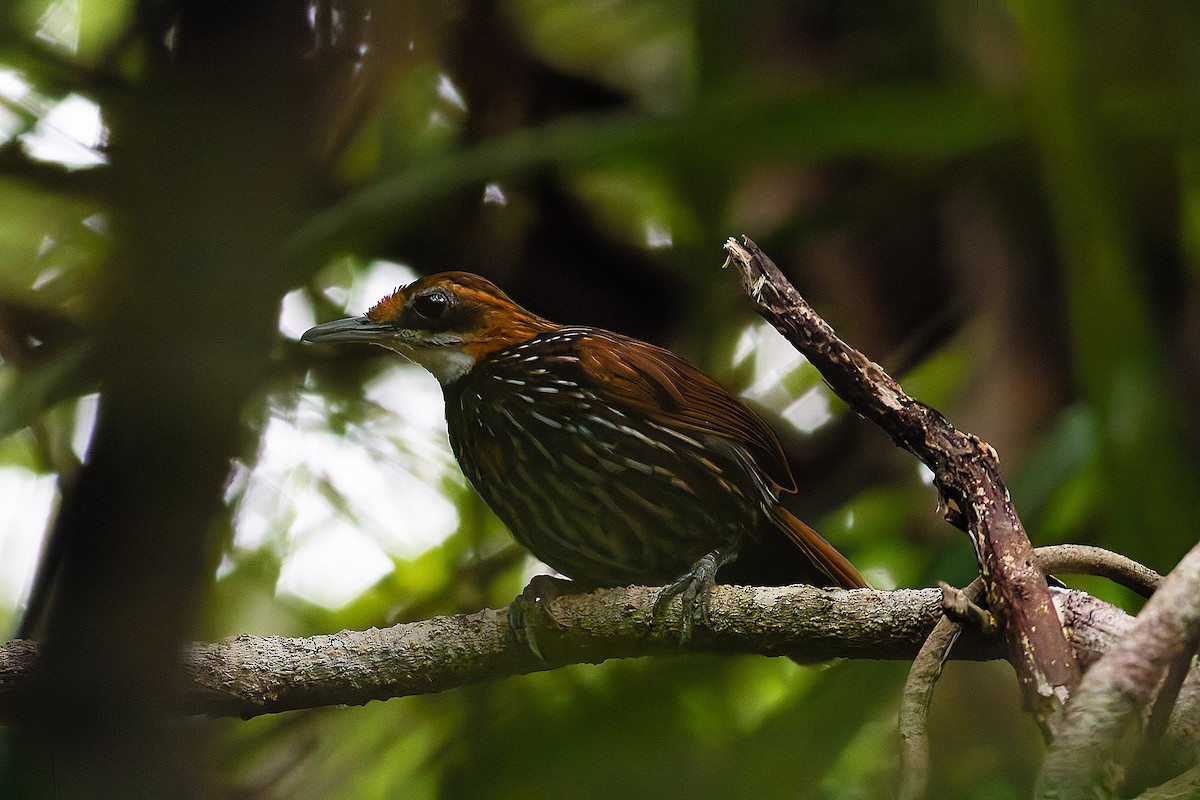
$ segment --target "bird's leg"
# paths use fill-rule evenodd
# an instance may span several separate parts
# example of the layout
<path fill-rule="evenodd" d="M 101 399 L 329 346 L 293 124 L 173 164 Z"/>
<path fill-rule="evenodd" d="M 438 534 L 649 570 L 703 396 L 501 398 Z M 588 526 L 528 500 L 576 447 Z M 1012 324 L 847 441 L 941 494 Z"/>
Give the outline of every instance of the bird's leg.
<path fill-rule="evenodd" d="M 557 597 L 589 591 L 591 586 L 574 581 L 543 574 L 534 576 L 522 592 L 510 605 L 508 611 L 508 622 L 518 641 L 524 641 L 538 659 L 545 661 L 537 641 L 533 623 L 535 618 L 539 618 L 550 626 L 560 628 L 567 627 L 549 609 L 546 604 Z"/>
<path fill-rule="evenodd" d="M 708 594 L 716 582 L 716 575 L 721 567 L 736 560 L 738 553 L 738 545 L 731 545 L 726 547 L 718 548 L 704 555 L 692 565 L 691 569 L 673 583 L 662 590 L 654 605 L 652 613 L 655 619 L 659 619 L 672 599 L 678 595 L 681 599 L 681 640 L 684 644 L 690 640 L 694 621 L 697 612 L 703 621 L 708 622 Z"/>

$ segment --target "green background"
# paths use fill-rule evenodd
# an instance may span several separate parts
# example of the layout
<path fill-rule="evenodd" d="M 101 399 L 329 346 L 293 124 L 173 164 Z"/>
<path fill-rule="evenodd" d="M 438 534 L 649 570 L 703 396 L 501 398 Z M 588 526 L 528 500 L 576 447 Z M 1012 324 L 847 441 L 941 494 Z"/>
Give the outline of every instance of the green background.
<path fill-rule="evenodd" d="M 804 432 L 779 416 L 800 395 L 826 391 L 810 366 L 781 369 L 737 349 L 747 330 L 767 339 L 722 261 L 725 237 L 750 234 L 844 338 L 901 378 L 907 390 L 997 447 L 1018 509 L 1035 545 L 1080 541 L 1114 549 L 1164 572 L 1195 542 L 1197 415 L 1191 399 L 1200 378 L 1200 5 L 1184 2 L 678 2 L 674 0 L 377 4 L 371 23 L 338 27 L 339 45 L 368 43 L 356 72 L 311 52 L 314 80 L 324 79 L 322 137 L 296 178 L 303 201 L 262 223 L 279 229 L 263 248 L 285 264 L 257 318 L 270 327 L 284 291 L 325 320 L 345 313 L 327 292 L 366 274 L 375 258 L 402 262 L 420 274 L 462 268 L 489 276 L 525 306 L 557 321 L 604 326 L 670 346 L 738 390 L 767 369 L 782 388 L 754 396 L 784 441 L 801 487 L 794 507 L 882 588 L 968 583 L 976 571 L 968 539 L 945 524 L 917 463 L 832 398 L 830 421 Z M 284 798 L 889 797 L 897 782 L 897 699 L 906 664 L 855 662 L 805 669 L 780 659 L 679 656 L 563 669 L 430 696 L 236 721 L 187 720 L 199 767 L 189 777 L 205 796 Z M 20 337 L 35 332 L 41 346 L 0 365 L 0 466 L 43 474 L 69 473 L 78 398 L 96 389 L 88 349 L 95 319 L 115 302 L 106 273 L 129 228 L 86 225 L 112 203 L 105 166 L 71 171 L 27 160 L 20 141 L 58 100 L 77 92 L 128 125 L 159 65 L 129 37 L 140 7 L 131 1 L 25 2 L 3 11 L 0 66 L 16 70 L 45 103 L 0 102 L 16 119 L 0 154 L 0 331 Z M 391 553 L 388 574 L 344 605 L 330 609 L 275 590 L 294 539 L 286 492 L 254 548 L 229 543 L 247 482 L 235 480 L 211 523 L 214 556 L 196 637 L 327 632 L 502 606 L 521 589 L 529 564 L 454 471 L 431 469 L 404 437 L 372 441 L 383 410 L 361 387 L 404 364 L 382 350 L 307 348 L 282 335 L 271 344 L 242 415 L 241 463 L 253 473 L 260 432 L 319 395 L 322 425 L 433 483 L 457 506 L 457 530 L 423 553 Z M 1028 796 L 1042 747 L 1005 664 L 949 665 L 933 707 L 933 796 L 990 799 Z M 222 220 L 214 200 L 197 268 L 232 262 L 222 248 L 254 238 L 255 219 Z M 147 317 L 168 326 L 184 297 L 146 282 Z M 221 138 L 197 136 L 195 164 L 219 163 L 242 136 L 235 126 Z M 256 274 L 214 268 L 212 290 L 236 298 Z M 356 519 L 331 482 L 305 473 L 296 481 Z M 1073 583 L 1136 610 L 1128 594 L 1086 579 Z M 480 201 L 490 182 L 503 188 L 506 205 Z"/>

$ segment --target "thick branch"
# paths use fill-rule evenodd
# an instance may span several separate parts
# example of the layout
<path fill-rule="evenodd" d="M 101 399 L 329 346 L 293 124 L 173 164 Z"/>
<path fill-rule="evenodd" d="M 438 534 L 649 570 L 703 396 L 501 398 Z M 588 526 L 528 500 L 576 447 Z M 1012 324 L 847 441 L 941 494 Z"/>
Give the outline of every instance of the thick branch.
<path fill-rule="evenodd" d="M 915 658 L 902 694 L 899 721 L 901 740 L 901 782 L 898 796 L 903 800 L 913 800 L 926 796 L 930 761 L 928 730 L 928 714 L 934 687 L 963 626 L 947 613 L 937 624 Z M 1052 590 L 1058 614 L 1069 636 L 1079 663 L 1085 668 L 1096 660 L 1106 649 L 1107 643 L 1125 635 L 1132 626 L 1133 618 L 1112 606 L 1080 591 Z M 1161 586 L 1162 576 L 1127 557 L 1094 546 L 1078 545 L 1055 545 L 1035 549 L 1035 554 L 1043 571 L 1065 574 L 1084 574 L 1107 577 L 1148 597 Z M 1187 726 L 1194 713 L 1179 719 L 1172 718 L 1170 728 L 1176 750 L 1184 751 L 1195 738 L 1195 730 Z M 976 603 L 984 594 L 983 578 L 979 578 L 959 592 L 965 602 Z M 1200 676 L 1194 669 L 1188 676 L 1194 681 Z"/>
<path fill-rule="evenodd" d="M 779 330 L 816 367 L 834 391 L 859 414 L 883 428 L 899 446 L 913 453 L 934 472 L 935 480 L 946 506 L 948 520 L 970 533 L 988 589 L 988 607 L 1001 621 L 1009 660 L 1013 663 L 1029 706 L 1046 731 L 1079 679 L 1079 670 L 1055 612 L 1045 578 L 1003 482 L 996 451 L 975 436 L 955 429 L 938 411 L 908 396 L 897 382 L 863 354 L 847 345 L 797 292 L 768 257 L 747 237 L 744 247 L 731 239 L 725 244 L 731 260 L 739 267 L 744 285 L 759 313 Z"/>
<path fill-rule="evenodd" d="M 505 610 L 490 610 L 375 629 L 301 638 L 240 636 L 213 643 L 194 643 L 184 655 L 183 711 L 190 713 L 241 717 L 329 705 L 362 704 L 371 700 L 437 692 L 507 676 L 546 670 L 573 663 L 598 663 L 608 659 L 681 653 L 670 611 L 661 626 L 653 627 L 651 613 L 659 588 L 633 587 L 556 598 L 549 606 L 564 627 L 539 626 L 536 634 L 547 661 L 539 661 L 510 634 Z M 687 652 L 749 653 L 790 656 L 812 661 L 836 658 L 911 659 L 940 616 L 941 593 L 938 589 L 883 591 L 820 590 L 806 586 L 764 588 L 717 586 L 712 594 L 710 623 L 698 623 Z M 18 639 L 0 648 L 0 719 L 9 713 L 15 689 L 28 678 L 37 660 L 36 644 Z M 1002 657 L 998 646 L 980 636 L 967 632 L 954 651 L 955 658 L 979 660 Z M 1094 618 L 1073 620 L 1070 632 L 1090 648 L 1106 648 L 1109 642 Z"/>
<path fill-rule="evenodd" d="M 1111 792 L 1119 782 L 1118 750 L 1126 735 L 1137 723 L 1161 684 L 1170 664 L 1193 647 L 1200 630 L 1200 545 L 1195 546 L 1166 578 L 1137 618 L 1129 633 L 1119 638 L 1113 648 L 1090 669 L 1068 704 L 1059 731 L 1043 765 L 1038 796 L 1045 798 L 1089 798 L 1109 795 L 1097 794 L 1097 786 Z"/>
<path fill-rule="evenodd" d="M 265 713 L 334 704 L 361 704 L 370 700 L 437 692 L 496 678 L 550 669 L 571 663 L 599 663 L 607 659 L 679 653 L 677 609 L 669 610 L 657 627 L 650 614 L 659 589 L 636 587 L 555 598 L 548 607 L 564 627 L 535 619 L 535 632 L 546 661 L 540 661 L 512 636 L 504 609 L 396 625 L 386 629 L 299 638 L 239 636 L 219 642 L 192 645 L 184 660 L 186 711 L 247 717 Z M 838 657 L 910 659 L 938 617 L 940 594 L 935 590 L 893 592 L 820 590 L 805 586 L 774 588 L 718 586 L 710 600 L 711 622 L 697 625 L 689 652 L 785 654 L 812 661 Z M 0 649 L 0 715 L 6 711 L 13 687 L 27 676 L 36 654 L 29 642 L 16 641 Z M 963 648 L 963 658 L 998 658 L 999 650 L 976 637 Z"/>

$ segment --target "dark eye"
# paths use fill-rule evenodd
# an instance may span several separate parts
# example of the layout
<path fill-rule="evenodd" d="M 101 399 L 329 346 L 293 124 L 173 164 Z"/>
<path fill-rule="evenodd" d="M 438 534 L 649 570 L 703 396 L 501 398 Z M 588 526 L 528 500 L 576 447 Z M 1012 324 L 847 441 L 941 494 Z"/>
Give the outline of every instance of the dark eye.
<path fill-rule="evenodd" d="M 450 306 L 450 298 L 442 291 L 435 291 L 416 296 L 412 302 L 412 309 L 419 316 L 428 320 L 435 320 L 441 317 Z"/>

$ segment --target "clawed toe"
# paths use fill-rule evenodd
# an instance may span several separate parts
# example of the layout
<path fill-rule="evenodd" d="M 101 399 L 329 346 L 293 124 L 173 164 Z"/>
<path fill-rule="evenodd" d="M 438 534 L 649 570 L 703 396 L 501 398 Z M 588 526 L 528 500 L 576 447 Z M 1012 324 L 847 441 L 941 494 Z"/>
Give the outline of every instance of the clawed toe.
<path fill-rule="evenodd" d="M 681 624 L 680 633 L 681 643 L 688 643 L 692 636 L 695 621 L 698 617 L 706 625 L 709 621 L 708 601 L 710 590 L 715 586 L 718 569 L 736 559 L 737 552 L 735 548 L 725 548 L 713 551 L 701 557 L 688 572 L 662 590 L 655 602 L 652 612 L 654 620 L 661 620 L 673 597 L 679 596 L 681 604 Z"/>
<path fill-rule="evenodd" d="M 564 595 L 586 591 L 586 588 L 572 581 L 547 575 L 537 575 L 532 578 L 521 594 L 516 597 L 508 608 L 508 623 L 518 641 L 523 641 L 540 661 L 546 661 L 538 642 L 535 631 L 539 624 L 544 627 L 563 628 L 568 626 L 552 614 L 547 605 L 551 600 Z"/>

